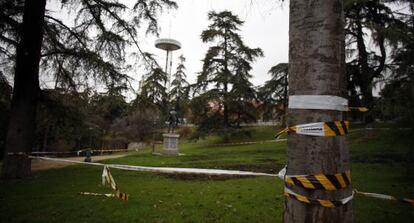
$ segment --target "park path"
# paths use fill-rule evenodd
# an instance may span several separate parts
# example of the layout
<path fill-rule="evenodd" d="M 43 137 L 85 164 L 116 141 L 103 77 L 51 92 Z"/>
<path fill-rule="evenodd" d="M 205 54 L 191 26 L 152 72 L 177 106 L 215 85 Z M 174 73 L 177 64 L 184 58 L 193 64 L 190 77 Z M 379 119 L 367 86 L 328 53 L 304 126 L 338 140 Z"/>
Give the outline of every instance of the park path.
<path fill-rule="evenodd" d="M 61 168 L 71 165 L 74 165 L 74 163 L 59 162 L 53 161 L 36 159 L 32 159 L 32 171 L 37 171 L 50 169 Z M 123 153 L 121 154 L 104 155 L 98 156 L 92 156 L 92 161 L 94 162 L 109 159 L 111 159 L 123 157 L 128 155 L 128 153 Z M 65 159 L 78 161 L 82 161 L 86 158 L 84 157 L 66 157 L 62 159 Z"/>

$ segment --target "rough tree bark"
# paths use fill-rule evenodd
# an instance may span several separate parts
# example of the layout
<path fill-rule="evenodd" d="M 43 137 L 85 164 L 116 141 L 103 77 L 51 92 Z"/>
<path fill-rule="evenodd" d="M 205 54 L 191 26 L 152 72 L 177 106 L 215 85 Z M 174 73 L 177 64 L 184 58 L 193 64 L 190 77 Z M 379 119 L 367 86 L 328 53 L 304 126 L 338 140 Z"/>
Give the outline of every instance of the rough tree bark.
<path fill-rule="evenodd" d="M 345 79 L 344 28 L 343 0 L 290 0 L 290 31 L 289 36 L 290 40 L 289 53 L 289 95 L 333 95 L 346 97 Z M 319 173 L 332 174 L 349 171 L 349 156 L 345 136 L 327 137 L 317 137 L 294 134 L 288 134 L 288 163 L 287 174 L 291 175 L 300 174 L 315 174 Z M 283 222 L 352 222 L 353 216 L 351 202 L 337 208 L 327 208 L 316 205 L 310 205 L 285 197 Z M 288 122 L 289 126 L 314 122 L 344 120 L 344 114 L 338 111 L 293 109 L 288 109 Z M 350 196 L 352 192 L 351 186 L 341 190 L 334 191 L 308 190 L 295 186 L 291 189 L 297 193 L 313 198 L 336 200 Z"/>
<path fill-rule="evenodd" d="M 13 95 L 11 105 L 11 114 L 6 142 L 6 152 L 2 170 L 2 178 L 7 179 L 26 178 L 30 176 L 31 172 L 31 163 L 27 155 L 21 155 L 31 151 L 32 144 L 34 139 L 36 110 L 37 104 L 37 99 L 39 91 L 39 64 L 41 53 L 41 48 L 43 36 L 43 29 L 46 0 L 26 0 L 24 8 L 23 23 L 21 34 L 21 40 L 17 48 L 16 64 L 15 71 Z"/>

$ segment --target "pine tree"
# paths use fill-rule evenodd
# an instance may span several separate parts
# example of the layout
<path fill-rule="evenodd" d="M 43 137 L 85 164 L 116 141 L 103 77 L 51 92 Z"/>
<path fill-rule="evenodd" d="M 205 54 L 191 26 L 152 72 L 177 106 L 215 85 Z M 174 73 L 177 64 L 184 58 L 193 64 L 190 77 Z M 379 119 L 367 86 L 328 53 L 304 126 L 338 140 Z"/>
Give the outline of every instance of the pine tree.
<path fill-rule="evenodd" d="M 156 109 L 162 113 L 167 113 L 168 105 L 168 95 L 166 89 L 165 84 L 167 80 L 167 75 L 157 63 L 152 63 L 150 67 L 148 68 L 148 72 L 145 76 L 141 94 L 138 96 L 139 104 L 142 106 L 149 106 Z"/>
<path fill-rule="evenodd" d="M 346 32 L 347 50 L 349 62 L 347 64 L 348 87 L 350 95 L 350 102 L 351 106 L 363 106 L 368 107 L 371 111 L 374 107 L 374 99 L 372 91 L 375 86 L 375 80 L 384 76 L 386 70 L 389 64 L 387 64 L 387 48 L 391 49 L 392 45 L 387 44 L 387 40 L 394 38 L 393 30 L 402 25 L 401 21 L 395 16 L 391 8 L 387 4 L 382 1 L 376 0 L 348 0 L 344 2 L 346 22 Z M 369 112 L 365 120 L 368 124 L 374 120 L 373 113 Z M 369 47 L 367 43 L 368 38 L 375 44 L 375 48 Z M 362 96 L 362 100 L 359 100 L 359 96 Z"/>
<path fill-rule="evenodd" d="M 260 109 L 263 113 L 263 117 L 266 119 L 273 119 L 278 114 L 274 114 L 275 106 L 279 105 L 283 106 L 283 109 L 279 109 L 278 113 L 284 116 L 287 107 L 288 73 L 288 63 L 279 63 L 271 68 L 268 72 L 271 75 L 271 79 L 265 82 L 263 86 L 259 88 L 258 92 L 258 96 L 260 103 Z"/>
<path fill-rule="evenodd" d="M 173 76 L 173 80 L 171 83 L 171 87 L 170 95 L 171 105 L 175 107 L 175 109 L 180 117 L 183 117 L 184 113 L 185 113 L 189 98 L 189 84 L 186 80 L 185 68 L 184 61 L 185 63 L 185 58 L 182 54 L 179 58 L 179 63 Z"/>
<path fill-rule="evenodd" d="M 396 29 L 393 30 L 393 38 L 390 43 L 398 46 L 398 48 L 392 52 L 392 63 L 391 70 L 392 70 L 384 88 L 380 93 L 381 97 L 381 108 L 384 118 L 389 119 L 400 119 L 402 124 L 414 124 L 414 65 L 413 61 L 414 55 L 414 2 L 406 0 L 404 1 L 398 1 L 406 4 L 407 12 L 405 13 L 399 13 L 399 19 L 405 24 Z"/>
<path fill-rule="evenodd" d="M 213 11 L 208 14 L 208 18 L 211 22 L 207 29 L 202 32 L 201 37 L 202 41 L 206 43 L 213 43 L 214 45 L 209 48 L 205 56 L 202 71 L 198 77 L 197 83 L 198 87 L 204 90 L 204 94 L 215 96 L 223 110 L 223 117 L 222 126 L 226 128 L 231 124 L 229 118 L 231 112 L 236 112 L 237 117 L 236 120 L 240 118 L 243 112 L 247 118 L 249 115 L 243 107 L 246 102 L 250 102 L 255 96 L 252 85 L 249 81 L 251 68 L 250 64 L 258 57 L 263 56 L 263 51 L 259 48 L 250 48 L 244 44 L 239 33 L 240 27 L 244 22 L 234 15 L 229 11 L 218 12 Z"/>

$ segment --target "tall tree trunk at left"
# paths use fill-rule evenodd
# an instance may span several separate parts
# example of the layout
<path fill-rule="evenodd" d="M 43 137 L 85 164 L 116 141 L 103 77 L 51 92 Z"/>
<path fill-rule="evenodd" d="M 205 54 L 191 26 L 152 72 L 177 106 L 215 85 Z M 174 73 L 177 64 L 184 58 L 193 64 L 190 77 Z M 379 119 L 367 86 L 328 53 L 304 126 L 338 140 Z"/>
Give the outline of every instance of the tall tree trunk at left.
<path fill-rule="evenodd" d="M 7 179 L 26 178 L 30 176 L 31 172 L 31 162 L 27 155 L 31 150 L 34 138 L 36 110 L 39 91 L 39 65 L 43 35 L 43 30 L 46 0 L 26 0 L 24 8 L 23 23 L 21 34 L 21 40 L 17 48 L 16 62 L 14 84 L 13 95 L 11 105 L 11 113 L 8 132 L 6 140 L 6 152 L 2 170 L 2 178 Z"/>

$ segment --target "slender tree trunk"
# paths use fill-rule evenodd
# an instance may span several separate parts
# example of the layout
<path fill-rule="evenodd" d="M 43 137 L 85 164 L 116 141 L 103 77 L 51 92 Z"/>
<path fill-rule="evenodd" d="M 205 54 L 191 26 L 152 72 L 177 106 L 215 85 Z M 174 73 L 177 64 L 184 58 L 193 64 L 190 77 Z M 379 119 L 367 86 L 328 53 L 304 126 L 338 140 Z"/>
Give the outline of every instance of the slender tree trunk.
<path fill-rule="evenodd" d="M 51 125 L 47 124 L 46 123 L 46 127 L 45 132 L 43 137 L 42 150 L 43 151 L 47 151 L 48 144 L 49 132 L 49 131 L 51 127 Z"/>
<path fill-rule="evenodd" d="M 373 87 L 372 86 L 372 81 L 370 81 L 366 80 L 363 85 L 361 85 L 362 100 L 362 104 L 363 106 L 368 108 L 369 110 L 365 115 L 365 121 L 364 119 L 365 124 L 372 124 L 374 121 L 374 117 L 372 111 L 372 110 L 374 103 L 374 99 L 372 91 Z"/>
<path fill-rule="evenodd" d="M 355 22 L 357 26 L 357 39 L 358 57 L 358 61 L 360 68 L 359 74 L 361 79 L 360 88 L 362 95 L 362 106 L 366 107 L 370 110 L 364 115 L 364 122 L 367 124 L 371 124 L 374 120 L 374 116 L 372 112 L 374 101 L 373 95 L 372 93 L 373 87 L 372 83 L 374 78 L 373 77 L 380 74 L 384 68 L 385 62 L 385 55 L 384 39 L 379 34 L 379 40 L 380 51 L 382 55 L 381 62 L 380 60 L 380 65 L 376 71 L 369 67 L 368 60 L 368 54 L 364 40 L 364 36 L 362 22 L 361 24 L 362 19 L 359 13 Z M 377 75 L 376 72 L 380 72 Z"/>
<path fill-rule="evenodd" d="M 345 82 L 344 24 L 343 5 L 343 0 L 290 0 L 290 31 L 289 36 L 290 40 L 289 61 L 289 95 L 333 95 L 345 97 L 346 93 Z M 287 174 L 291 175 L 314 174 L 322 173 L 329 174 L 344 172 L 349 169 L 349 156 L 345 136 L 327 137 L 317 137 L 294 134 L 288 134 L 288 163 Z M 284 222 L 298 223 L 303 222 L 353 222 L 352 203 L 334 208 L 327 208 L 317 205 L 311 205 L 286 197 L 284 204 Z M 295 109 L 288 109 L 288 122 L 289 126 L 314 122 L 343 120 L 344 114 L 338 111 Z M 319 199 L 337 200 L 350 196 L 352 192 L 351 186 L 337 191 L 311 190 L 306 190 L 300 187 L 293 186 L 292 191 L 310 198 Z"/>
<path fill-rule="evenodd" d="M 24 8 L 23 25 L 21 35 L 21 40 L 17 49 L 14 87 L 11 108 L 11 114 L 8 132 L 6 140 L 6 152 L 2 170 L 2 178 L 8 179 L 23 178 L 30 176 L 31 170 L 31 163 L 27 155 L 21 155 L 21 153 L 30 153 L 34 139 L 36 110 L 37 104 L 37 99 L 39 91 L 39 65 L 43 35 L 43 29 L 46 0 L 26 0 Z"/>
<path fill-rule="evenodd" d="M 287 124 L 287 116 L 288 100 L 288 74 L 285 74 L 284 77 L 284 99 L 283 104 L 284 112 L 282 121 L 283 126 L 285 127 L 289 126 Z"/>
<path fill-rule="evenodd" d="M 226 129 L 229 125 L 229 120 L 228 116 L 229 118 L 228 111 L 228 86 L 227 82 L 225 83 L 224 84 L 224 92 L 223 101 L 224 99 L 223 106 L 223 110 L 224 122 L 224 126 Z"/>
<path fill-rule="evenodd" d="M 230 78 L 229 76 L 231 75 L 228 69 L 227 42 L 227 30 L 225 30 L 224 41 L 224 69 L 226 74 L 225 75 L 225 82 L 223 83 L 224 87 L 224 94 L 223 98 L 224 102 L 223 104 L 224 108 L 223 114 L 224 116 L 224 126 L 225 128 L 229 127 L 229 123 L 228 104 L 228 99 L 229 101 L 228 94 L 228 81 Z"/>

